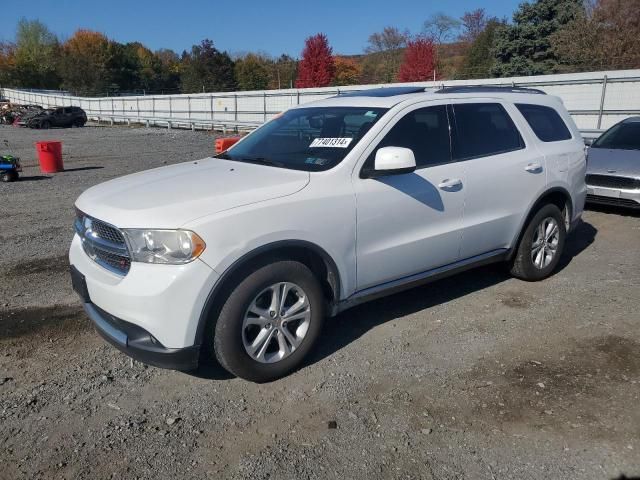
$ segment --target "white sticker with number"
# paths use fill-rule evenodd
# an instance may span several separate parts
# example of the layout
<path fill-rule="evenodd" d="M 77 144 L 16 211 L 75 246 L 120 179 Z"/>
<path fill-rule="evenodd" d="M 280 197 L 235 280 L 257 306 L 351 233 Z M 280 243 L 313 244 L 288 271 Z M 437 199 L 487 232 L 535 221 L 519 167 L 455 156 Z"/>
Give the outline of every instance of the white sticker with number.
<path fill-rule="evenodd" d="M 353 139 L 351 138 L 315 138 L 308 148 L 328 147 L 326 148 L 347 148 Z"/>

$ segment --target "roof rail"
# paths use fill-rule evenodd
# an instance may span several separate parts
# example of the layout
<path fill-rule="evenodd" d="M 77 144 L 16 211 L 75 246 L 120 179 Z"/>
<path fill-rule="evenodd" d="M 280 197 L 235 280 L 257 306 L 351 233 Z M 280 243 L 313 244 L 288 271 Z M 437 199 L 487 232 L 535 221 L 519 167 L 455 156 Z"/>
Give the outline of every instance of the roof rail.
<path fill-rule="evenodd" d="M 387 87 L 375 88 L 353 91 L 339 92 L 338 97 L 387 97 L 417 93 L 425 92 L 425 86 L 395 86 L 393 87 Z"/>
<path fill-rule="evenodd" d="M 498 93 L 500 92 L 505 93 L 529 93 L 547 95 L 544 91 L 537 89 L 512 86 L 457 86 L 443 87 L 433 93 L 489 93 L 493 92 Z"/>

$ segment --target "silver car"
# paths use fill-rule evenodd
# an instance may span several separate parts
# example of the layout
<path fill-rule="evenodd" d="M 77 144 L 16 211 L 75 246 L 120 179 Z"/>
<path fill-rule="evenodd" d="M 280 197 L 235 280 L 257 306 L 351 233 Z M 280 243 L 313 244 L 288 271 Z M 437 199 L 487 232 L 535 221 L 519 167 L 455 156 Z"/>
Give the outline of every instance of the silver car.
<path fill-rule="evenodd" d="M 586 182 L 587 186 L 587 202 L 636 208 L 640 208 L 640 117 L 631 117 L 615 125 L 600 136 L 590 147 L 588 153 Z"/>

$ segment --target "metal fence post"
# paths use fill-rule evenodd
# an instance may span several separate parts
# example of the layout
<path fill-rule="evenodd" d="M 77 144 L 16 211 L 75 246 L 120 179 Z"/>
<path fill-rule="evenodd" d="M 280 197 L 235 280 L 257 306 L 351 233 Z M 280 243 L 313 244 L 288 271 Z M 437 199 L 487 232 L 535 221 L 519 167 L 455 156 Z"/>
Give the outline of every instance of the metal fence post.
<path fill-rule="evenodd" d="M 172 116 L 172 96 L 169 96 L 169 118 L 173 117 Z"/>
<path fill-rule="evenodd" d="M 237 123 L 238 120 L 238 95 L 236 94 L 234 94 L 234 118 Z"/>
<path fill-rule="evenodd" d="M 191 97 L 189 96 L 187 96 L 188 110 L 188 118 L 191 123 Z"/>
<path fill-rule="evenodd" d="M 266 96 L 266 92 L 263 92 L 263 121 L 266 122 L 267 120 L 267 107 Z"/>
<path fill-rule="evenodd" d="M 214 98 L 212 94 L 210 97 L 210 115 L 212 124 L 212 128 L 213 130 L 214 112 Z"/>
<path fill-rule="evenodd" d="M 597 126 L 597 130 L 601 129 L 602 119 L 605 101 L 607 82 L 608 78 L 606 74 L 603 77 L 602 89 L 601 96 L 599 112 Z"/>

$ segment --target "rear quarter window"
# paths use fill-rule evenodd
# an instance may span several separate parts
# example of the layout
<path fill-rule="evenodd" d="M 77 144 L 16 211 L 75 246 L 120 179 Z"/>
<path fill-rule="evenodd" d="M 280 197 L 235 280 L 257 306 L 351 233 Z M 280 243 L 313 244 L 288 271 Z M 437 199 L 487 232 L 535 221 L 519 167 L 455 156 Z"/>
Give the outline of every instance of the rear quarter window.
<path fill-rule="evenodd" d="M 571 133 L 563 120 L 556 110 L 550 107 L 540 105 L 522 104 L 516 104 L 516 106 L 539 139 L 544 142 L 554 142 L 572 139 Z"/>
<path fill-rule="evenodd" d="M 455 160 L 467 160 L 501 154 L 526 148 L 524 142 L 517 128 L 507 112 L 501 104 L 495 103 L 464 103 L 453 105 L 455 124 L 453 131 L 453 156 Z"/>

